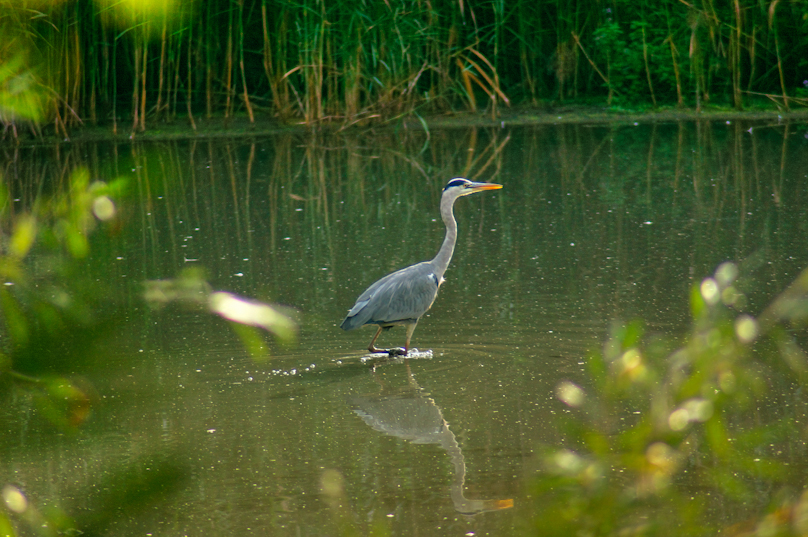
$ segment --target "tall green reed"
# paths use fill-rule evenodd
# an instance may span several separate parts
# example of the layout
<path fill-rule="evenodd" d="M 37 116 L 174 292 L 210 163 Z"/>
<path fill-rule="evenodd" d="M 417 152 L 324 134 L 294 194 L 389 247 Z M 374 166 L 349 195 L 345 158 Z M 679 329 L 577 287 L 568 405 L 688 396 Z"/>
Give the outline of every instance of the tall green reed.
<path fill-rule="evenodd" d="M 705 0 L 687 3 L 672 0 L 633 2 L 490 0 L 453 1 L 391 0 L 382 3 L 363 0 L 213 0 L 206 2 L 31 1 L 27 3 L 0 1 L 1 61 L 10 62 L 10 50 L 21 51 L 38 84 L 50 94 L 44 114 L 60 134 L 83 121 L 114 124 L 126 118 L 137 132 L 145 129 L 148 121 L 171 121 L 182 108 L 192 126 L 196 126 L 195 116 L 256 119 L 274 117 L 313 124 L 330 120 L 349 125 L 359 121 L 391 119 L 401 115 L 484 109 L 496 116 L 502 103 L 549 104 L 566 100 L 634 106 L 638 104 L 696 106 L 716 103 L 741 108 L 767 98 L 788 109 L 805 84 L 804 58 L 808 52 L 808 5 L 796 2 L 737 0 L 726 4 Z"/>

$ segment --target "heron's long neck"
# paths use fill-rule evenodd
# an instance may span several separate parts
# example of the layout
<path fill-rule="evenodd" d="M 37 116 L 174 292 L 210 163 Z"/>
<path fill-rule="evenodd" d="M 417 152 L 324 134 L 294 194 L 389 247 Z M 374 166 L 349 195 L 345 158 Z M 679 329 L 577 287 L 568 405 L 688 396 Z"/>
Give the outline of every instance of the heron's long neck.
<path fill-rule="evenodd" d="M 453 214 L 453 210 L 454 198 L 444 197 L 441 201 L 441 215 L 446 228 L 446 234 L 442 245 L 436 256 L 432 261 L 436 274 L 439 278 L 443 276 L 451 260 L 456 242 L 457 234 L 457 224 Z"/>

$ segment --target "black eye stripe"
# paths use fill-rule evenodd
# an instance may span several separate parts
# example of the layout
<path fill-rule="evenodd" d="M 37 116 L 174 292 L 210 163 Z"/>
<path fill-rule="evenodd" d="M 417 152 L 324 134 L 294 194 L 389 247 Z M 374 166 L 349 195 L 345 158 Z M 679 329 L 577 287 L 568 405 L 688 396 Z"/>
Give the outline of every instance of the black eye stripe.
<path fill-rule="evenodd" d="M 464 186 L 469 183 L 469 181 L 465 179 L 460 178 L 451 179 L 444 189 L 445 190 L 446 190 L 452 187 L 459 186 Z"/>

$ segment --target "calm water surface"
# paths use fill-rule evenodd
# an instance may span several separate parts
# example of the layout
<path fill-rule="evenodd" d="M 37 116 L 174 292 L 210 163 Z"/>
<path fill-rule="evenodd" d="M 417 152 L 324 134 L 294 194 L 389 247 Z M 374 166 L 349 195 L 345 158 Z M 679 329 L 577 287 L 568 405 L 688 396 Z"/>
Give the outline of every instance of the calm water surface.
<path fill-rule="evenodd" d="M 35 414 L 9 418 L 2 472 L 38 501 L 91 510 L 91 501 L 75 492 L 94 488 L 113 469 L 150 453 L 172 454 L 192 469 L 188 485 L 159 505 L 115 522 L 113 535 L 341 535 L 351 523 L 363 533 L 385 526 L 395 535 L 509 535 L 541 508 L 527 494 L 540 447 L 564 445 L 554 417 L 566 410 L 553 393 L 562 379 L 589 385 L 582 363 L 587 351 L 602 344 L 611 322 L 643 317 L 651 330 L 674 337 L 689 327 L 688 289 L 722 262 L 763 255 L 747 276 L 755 282 L 748 310 L 757 312 L 795 277 L 808 261 L 808 143 L 806 126 L 706 122 L 633 126 L 557 126 L 433 131 L 430 136 L 404 131 L 340 137 L 292 137 L 126 144 L 83 144 L 19 149 L 5 175 L 21 208 L 41 192 L 55 191 L 72 168 L 86 165 L 98 179 L 126 178 L 130 188 L 120 204 L 124 225 L 95 243 L 91 271 L 117 301 L 129 306 L 126 324 L 102 342 L 93 370 L 80 372 L 100 394 L 90 423 L 76 435 L 54 435 Z M 504 184 L 504 189 L 458 200 L 459 241 L 438 300 L 416 329 L 412 345 L 425 352 L 414 359 L 369 365 L 363 359 L 373 328 L 343 333 L 338 324 L 366 286 L 390 271 L 433 256 L 444 237 L 437 206 L 444 183 L 457 175 Z M 142 280 L 174 277 L 187 267 L 203 267 L 213 287 L 295 308 L 300 320 L 299 344 L 290 348 L 271 345 L 271 361 L 252 362 L 225 322 L 177 307 L 152 312 L 141 303 Z M 381 346 L 403 345 L 404 328 L 382 334 Z"/>

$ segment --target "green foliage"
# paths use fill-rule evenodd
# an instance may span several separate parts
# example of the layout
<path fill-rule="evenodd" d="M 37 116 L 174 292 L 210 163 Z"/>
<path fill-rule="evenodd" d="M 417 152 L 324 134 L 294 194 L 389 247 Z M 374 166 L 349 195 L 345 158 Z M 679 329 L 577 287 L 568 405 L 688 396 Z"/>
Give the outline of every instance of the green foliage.
<path fill-rule="evenodd" d="M 88 254 L 90 233 L 100 224 L 107 226 L 115 225 L 116 217 L 115 207 L 109 196 L 117 194 L 122 184 L 89 183 L 87 171 L 78 171 L 72 176 L 68 193 L 43 200 L 30 212 L 4 216 L 5 228 L 10 230 L 9 239 L 0 257 L 0 274 L 5 284 L 0 293 L 0 305 L 3 311 L 3 344 L 1 350 L 6 356 L 5 363 L 16 373 L 26 375 L 52 374 L 59 378 L 66 373 L 81 370 L 88 357 L 78 350 L 93 347 L 90 343 L 99 327 L 114 325 L 118 320 L 114 310 L 102 305 L 103 285 L 90 281 L 83 273 L 83 258 Z M 50 393 L 56 384 L 42 380 L 44 393 Z"/>
<path fill-rule="evenodd" d="M 805 486 L 779 455 L 778 446 L 792 438 L 798 426 L 788 414 L 769 416 L 762 424 L 748 416 L 769 393 L 771 384 L 804 386 L 807 357 L 786 328 L 804 327 L 808 318 L 808 269 L 757 318 L 742 312 L 745 301 L 737 265 L 724 262 L 712 276 L 691 288 L 692 330 L 679 346 L 648 333 L 640 321 L 614 326 L 604 348 L 586 358 L 592 388 L 586 390 L 568 381 L 560 384 L 556 396 L 571 409 L 560 425 L 565 432 L 566 448 L 546 448 L 541 471 L 533 486 L 533 495 L 542 508 L 534 526 L 549 535 L 596 534 L 711 535 L 721 530 L 714 516 L 706 516 L 711 505 L 721 504 L 724 512 L 748 517 L 761 535 L 774 528 L 781 535 L 804 534 L 804 520 L 797 515 L 808 500 L 796 493 Z M 761 487 L 776 491 L 773 504 L 760 501 L 757 490 Z M 794 520 L 782 513 L 794 511 Z M 618 417 L 634 414 L 633 420 Z"/>
<path fill-rule="evenodd" d="M 311 122 L 385 119 L 406 114 L 463 109 L 477 110 L 481 97 L 494 113 L 499 103 L 567 100 L 636 106 L 643 103 L 699 104 L 712 100 L 740 107 L 757 95 L 765 95 L 784 107 L 804 103 L 805 58 L 808 54 L 808 8 L 804 2 L 774 2 L 765 5 L 749 0 L 726 3 L 648 2 L 492 2 L 488 0 L 465 2 L 363 1 L 216 0 L 209 2 L 37 2 L 35 11 L 15 2 L 0 2 L 0 63 L 0 120 L 16 129 L 16 121 L 53 122 L 56 133 L 67 135 L 65 126 L 85 122 L 112 122 L 116 131 L 121 118 L 131 119 L 132 131 L 144 130 L 148 120 L 172 120 L 184 114 L 196 129 L 195 115 L 220 113 L 227 119 L 244 112 L 252 121 L 263 115 Z"/>
<path fill-rule="evenodd" d="M 0 65 L 0 123 L 7 125 L 19 120 L 24 120 L 36 122 L 41 120 L 43 116 L 44 103 L 45 97 L 42 90 L 38 85 L 32 72 L 27 69 L 27 63 L 21 52 Z"/>

